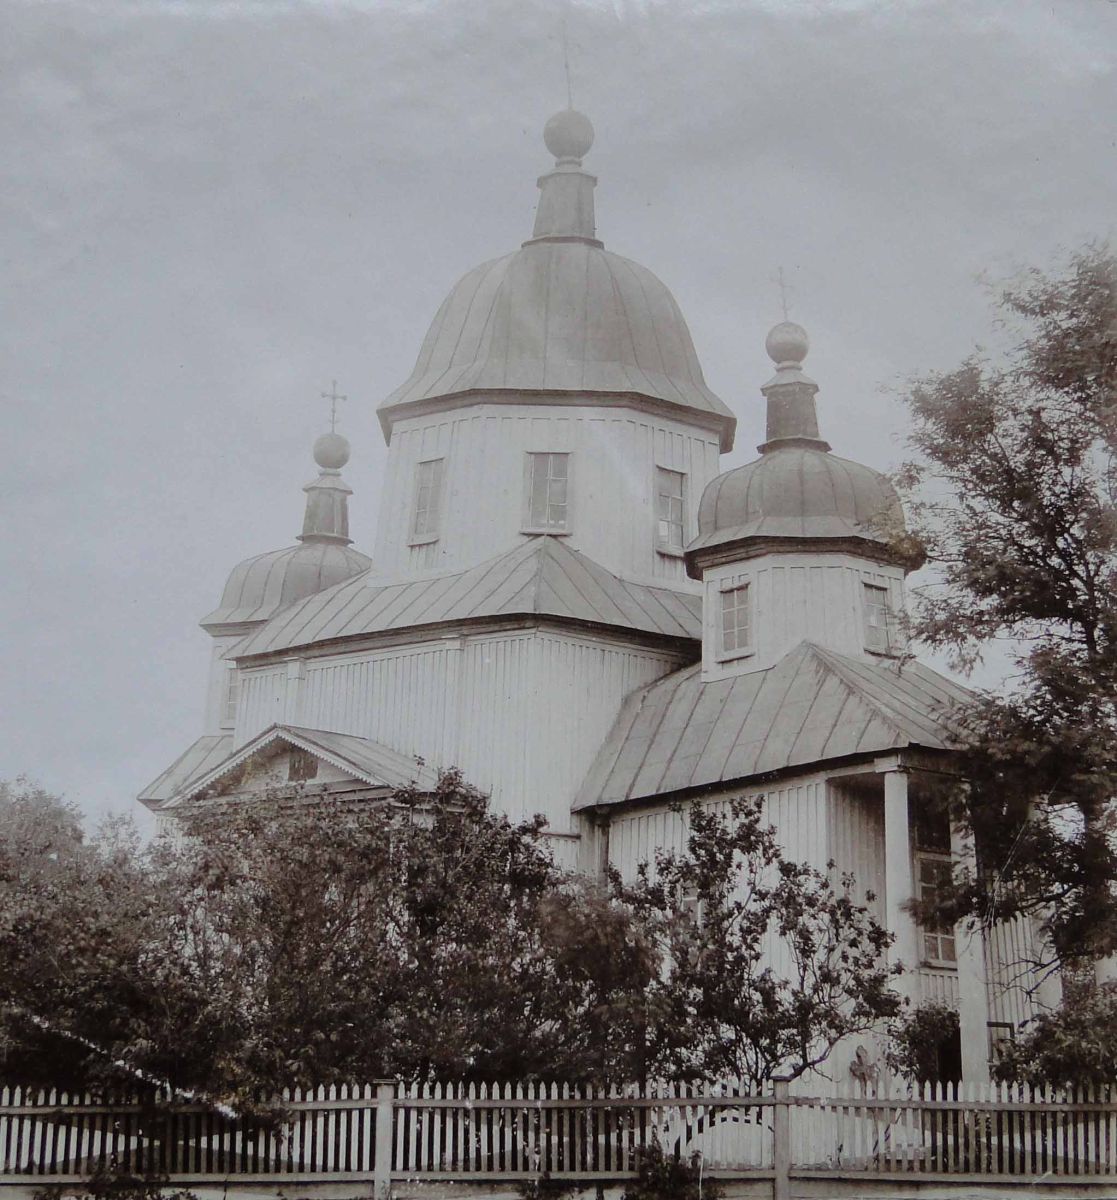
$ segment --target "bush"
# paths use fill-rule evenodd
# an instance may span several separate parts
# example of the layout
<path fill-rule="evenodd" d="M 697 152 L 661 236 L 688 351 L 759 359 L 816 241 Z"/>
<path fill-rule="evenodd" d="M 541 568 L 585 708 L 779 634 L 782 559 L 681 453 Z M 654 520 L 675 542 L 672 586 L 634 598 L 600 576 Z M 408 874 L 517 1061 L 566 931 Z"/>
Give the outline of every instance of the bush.
<path fill-rule="evenodd" d="M 636 1179 L 625 1190 L 622 1200 L 714 1200 L 722 1194 L 720 1186 L 716 1181 L 704 1178 L 700 1156 L 696 1151 L 687 1162 L 675 1156 L 666 1156 L 658 1142 L 654 1142 L 640 1154 Z"/>
<path fill-rule="evenodd" d="M 999 1080 L 1037 1085 L 1100 1085 L 1117 1083 L 1117 984 L 1096 985 L 1091 984 L 1067 987 L 1061 1008 L 1038 1017 L 1024 1036 L 1004 1047 L 993 1072 Z"/>
<path fill-rule="evenodd" d="M 940 1002 L 927 1002 L 915 1008 L 893 1023 L 889 1030 L 890 1043 L 885 1059 L 889 1068 L 906 1079 L 919 1083 L 941 1080 L 940 1053 L 943 1045 L 959 1034 L 959 1013 L 953 1008 Z"/>

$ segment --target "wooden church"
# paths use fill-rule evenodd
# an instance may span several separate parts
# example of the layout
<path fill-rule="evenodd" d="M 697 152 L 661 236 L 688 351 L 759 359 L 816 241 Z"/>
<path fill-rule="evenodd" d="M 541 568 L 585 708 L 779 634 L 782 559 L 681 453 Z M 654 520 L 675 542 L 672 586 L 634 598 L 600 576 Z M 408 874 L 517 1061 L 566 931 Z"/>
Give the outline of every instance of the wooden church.
<path fill-rule="evenodd" d="M 685 320 L 670 292 L 648 269 L 605 249 L 594 224 L 594 177 L 582 167 L 594 135 L 588 118 L 569 109 L 548 121 L 543 138 L 556 163 L 542 178 L 533 235 L 512 253 L 476 267 L 453 287 L 426 334 L 412 375 L 378 408 L 389 456 L 372 559 L 350 546 L 345 438 L 328 432 L 313 447 L 320 474 L 307 488 L 306 519 L 296 545 L 250 558 L 233 569 L 218 606 L 201 621 L 213 641 L 205 733 L 139 796 L 165 820 L 202 801 L 247 799 L 267 786 L 301 786 L 330 797 L 383 798 L 405 783 L 432 786 L 440 768 L 456 767 L 513 818 L 543 812 L 557 861 L 592 873 L 610 862 L 624 874 L 685 835 L 677 801 L 761 794 L 788 856 L 824 868 L 831 859 L 877 896 L 878 916 L 893 930 L 912 1001 L 936 999 L 958 1007 L 965 1078 L 984 1080 L 995 1045 L 1032 1015 L 1034 1001 L 1018 979 L 1031 931 L 1015 924 L 992 936 L 916 926 L 904 903 L 946 885 L 964 844 L 927 817 L 923 800 L 951 760 L 950 712 L 968 693 L 907 655 L 901 619 L 907 563 L 893 550 L 904 516 L 893 486 L 873 468 L 836 456 L 818 430 L 815 382 L 803 371 L 809 340 L 800 325 L 782 322 L 766 338 L 775 373 L 760 388 L 767 406 L 767 434 L 756 461 L 721 474 L 718 457 L 734 445 L 735 415 L 706 385 Z"/>

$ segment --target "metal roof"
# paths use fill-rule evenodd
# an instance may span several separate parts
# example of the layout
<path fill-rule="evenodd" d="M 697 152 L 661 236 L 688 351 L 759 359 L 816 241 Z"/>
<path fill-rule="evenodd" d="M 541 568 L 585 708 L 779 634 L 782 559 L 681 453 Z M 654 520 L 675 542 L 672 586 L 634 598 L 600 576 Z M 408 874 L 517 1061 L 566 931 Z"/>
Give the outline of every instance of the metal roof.
<path fill-rule="evenodd" d="M 759 459 L 726 472 L 709 482 L 701 499 L 698 517 L 699 535 L 688 547 L 688 551 L 748 537 L 832 538 L 853 537 L 886 543 L 890 534 L 903 530 L 903 511 L 895 489 L 885 476 L 870 468 L 816 448 L 782 445 L 768 451 Z"/>
<path fill-rule="evenodd" d="M 179 787 L 163 807 L 167 809 L 175 808 L 216 783 L 252 756 L 280 742 L 311 753 L 371 786 L 395 789 L 414 784 L 427 791 L 437 785 L 437 773 L 414 757 L 399 752 L 381 743 L 354 735 L 280 724 L 271 726 L 203 773 L 197 773 L 186 786 Z"/>
<path fill-rule="evenodd" d="M 594 394 L 636 395 L 699 413 L 720 430 L 723 449 L 731 449 L 736 421 L 730 409 L 707 387 L 684 317 L 667 287 L 650 271 L 587 240 L 530 242 L 513 253 L 478 266 L 461 279 L 437 311 L 410 378 L 378 407 L 386 433 L 405 407 L 475 392 L 554 393 L 588 393 L 585 403 L 593 403 Z"/>
<path fill-rule="evenodd" d="M 226 757 L 232 748 L 233 740 L 231 733 L 214 735 L 205 735 L 199 738 L 150 784 L 139 793 L 138 799 L 149 806 L 156 806 L 168 800 L 193 779 L 209 771 Z"/>
<path fill-rule="evenodd" d="M 203 627 L 265 620 L 295 602 L 368 570 L 371 559 L 348 546 L 334 542 L 307 541 L 295 546 L 258 555 L 237 565 L 228 578 L 219 607 L 200 621 Z"/>
<path fill-rule="evenodd" d="M 549 616 L 679 638 L 701 639 L 701 596 L 622 580 L 557 537 L 540 536 L 526 540 L 504 554 L 463 572 L 381 584 L 373 576 L 363 575 L 295 604 L 231 649 L 227 656 L 239 658 L 285 650 L 318 642 L 479 618 L 522 615 Z"/>
<path fill-rule="evenodd" d="M 587 776 L 574 807 L 610 804 L 734 780 L 852 755 L 881 753 L 909 746 L 944 749 L 955 745 L 950 728 L 951 711 L 973 698 L 966 689 L 916 662 L 879 663 L 857 660 L 804 641 L 771 668 L 704 683 L 699 664 L 674 673 L 630 695 Z"/>

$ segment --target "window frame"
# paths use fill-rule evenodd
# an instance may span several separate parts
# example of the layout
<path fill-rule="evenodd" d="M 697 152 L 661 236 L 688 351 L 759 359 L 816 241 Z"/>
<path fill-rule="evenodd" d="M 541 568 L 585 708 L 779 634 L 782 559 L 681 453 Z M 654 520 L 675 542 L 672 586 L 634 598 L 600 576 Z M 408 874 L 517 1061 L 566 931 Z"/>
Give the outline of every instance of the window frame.
<path fill-rule="evenodd" d="M 532 535 L 567 536 L 572 532 L 573 524 L 572 500 L 573 454 L 565 450 L 532 450 L 525 452 L 524 465 L 524 489 L 521 533 Z M 556 479 L 551 473 L 550 460 L 562 457 L 565 461 L 565 497 L 563 501 L 564 519 L 562 526 L 546 524 L 540 525 L 533 522 L 534 508 L 535 470 L 537 460 L 548 459 L 547 492 L 545 503 L 548 510 L 555 502 L 550 499 L 550 486 Z"/>
<path fill-rule="evenodd" d="M 442 514 L 445 485 L 445 454 L 430 458 L 422 459 L 416 462 L 409 525 L 408 546 L 418 546 L 430 544 L 440 539 L 442 530 Z M 424 485 L 422 478 L 423 468 L 437 464 L 436 485 L 430 489 L 435 503 L 428 502 L 425 508 L 420 510 L 419 501 Z M 433 513 L 433 527 L 420 532 L 417 527 L 420 511 L 426 515 Z"/>
<path fill-rule="evenodd" d="M 654 470 L 653 487 L 655 531 L 655 549 L 664 556 L 680 558 L 684 557 L 687 538 L 687 506 L 688 478 L 686 472 L 656 462 Z M 679 514 L 677 522 L 664 517 L 660 509 L 661 501 L 668 495 L 661 488 L 661 477 L 664 474 L 678 478 L 679 491 L 677 497 L 670 495 L 669 500 L 678 500 Z M 677 525 L 679 529 L 679 542 L 677 546 L 662 535 L 662 526 L 665 522 L 672 526 Z"/>
<path fill-rule="evenodd" d="M 235 729 L 240 690 L 240 676 L 234 663 L 227 663 L 225 676 L 222 681 L 221 704 L 219 719 L 219 726 L 223 729 Z"/>
<path fill-rule="evenodd" d="M 958 948 L 956 931 L 951 927 L 935 928 L 920 924 L 918 931 L 920 942 L 920 961 L 922 965 L 941 969 L 958 970 L 957 952 Z M 934 851 L 916 850 L 913 855 L 914 890 L 917 899 L 921 901 L 925 898 L 924 887 L 942 889 L 942 883 L 926 883 L 922 878 L 922 868 L 924 864 L 933 864 L 938 867 L 945 867 L 952 877 L 954 862 L 952 855 Z M 949 942 L 954 957 L 949 958 L 939 953 L 929 953 L 929 939 L 933 939 L 935 951 L 942 951 L 945 942 Z"/>
<path fill-rule="evenodd" d="M 718 662 L 728 662 L 751 656 L 755 653 L 755 627 L 752 580 L 746 580 L 720 586 L 716 628 L 718 657 Z M 745 606 L 735 605 L 735 611 L 739 611 L 743 607 L 747 614 L 747 631 L 748 635 L 746 643 L 729 650 L 726 646 L 726 597 L 741 592 L 745 593 Z"/>
<path fill-rule="evenodd" d="M 883 657 L 896 657 L 898 650 L 894 614 L 891 603 L 891 590 L 887 584 L 883 585 L 862 578 L 861 583 L 862 637 L 864 649 L 869 653 Z M 870 629 L 883 628 L 883 647 L 871 644 Z M 871 624 L 869 615 L 876 609 L 884 614 L 884 626 L 880 627 Z M 883 604 L 870 601 L 869 592 L 883 593 Z"/>

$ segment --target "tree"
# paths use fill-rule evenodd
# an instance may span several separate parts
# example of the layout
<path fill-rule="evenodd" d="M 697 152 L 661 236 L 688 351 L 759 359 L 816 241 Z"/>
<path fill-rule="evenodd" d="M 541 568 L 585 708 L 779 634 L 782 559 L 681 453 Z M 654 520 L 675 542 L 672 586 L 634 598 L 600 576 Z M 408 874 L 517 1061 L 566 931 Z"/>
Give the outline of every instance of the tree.
<path fill-rule="evenodd" d="M 993 644 L 1009 644 L 1017 673 L 1006 695 L 982 695 L 959 723 L 959 773 L 965 782 L 949 797 L 953 817 L 974 831 L 980 870 L 959 877 L 955 896 L 938 914 L 950 920 L 966 917 L 990 924 L 1024 914 L 1042 922 L 1055 958 L 1064 963 L 1102 958 L 1117 949 L 1117 860 L 1111 835 L 1117 783 L 1117 358 L 1117 260 L 1108 249 L 1094 245 L 1073 257 L 1065 271 L 1055 277 L 1034 270 L 1002 290 L 998 303 L 1017 344 L 999 360 L 976 354 L 956 369 L 915 381 L 907 395 L 916 458 L 901 474 L 916 537 L 924 541 L 934 582 L 918 591 L 912 631 L 929 645 L 950 650 L 957 665 L 971 668 Z"/>
<path fill-rule="evenodd" d="M 757 1091 L 778 1073 L 795 1077 L 820 1064 L 843 1037 L 872 1028 L 898 1011 L 900 998 L 889 986 L 892 972 L 883 959 L 892 937 L 853 896 L 854 878 L 845 875 L 836 882 L 813 867 L 785 859 L 773 828 L 763 823 L 763 798 L 730 799 L 725 812 L 695 802 L 689 809 L 686 849 L 681 853 L 659 852 L 653 870 L 644 865 L 635 884 L 626 886 L 614 877 L 616 891 L 654 935 L 664 967 L 647 991 L 646 1073 L 679 1080 L 740 1079 Z"/>
<path fill-rule="evenodd" d="M 119 1070 L 250 1111 L 282 1089 L 391 1076 L 409 1079 L 624 1081 L 651 1076 L 692 1080 L 739 1076 L 759 1087 L 777 1069 L 806 1070 L 839 1038 L 895 1011 L 881 954 L 889 938 L 842 885 L 783 857 L 755 802 L 732 801 L 728 816 L 694 807 L 686 853 L 664 855 L 629 886 L 614 878 L 605 886 L 558 871 L 545 847 L 543 819 L 515 822 L 490 810 L 486 798 L 450 771 L 431 795 L 405 789 L 382 805 L 338 803 L 310 793 L 274 795 L 249 804 L 202 805 L 182 818 L 184 836 L 142 849 L 127 837 L 83 838 L 73 809 L 37 794 L 0 811 L 0 821 L 11 833 L 0 861 L 0 893 L 8 919 L 0 937 L 9 1041 L 4 1074 L 56 1085 L 60 1044 L 74 1059 L 67 1083 L 76 1087 Z M 36 964 L 36 946 L 45 939 L 61 951 L 46 973 Z M 785 959 L 772 969 L 763 956 L 782 945 Z"/>
<path fill-rule="evenodd" d="M 1113 984 L 1097 986 L 1089 980 L 1069 983 L 1064 1004 L 1056 1011 L 1039 1015 L 1021 1038 L 1007 1043 L 994 1067 L 996 1078 L 1006 1081 L 1063 1086 L 1069 1083 L 1077 1085 L 1112 1085 L 1117 1078 L 1117 988 Z"/>
<path fill-rule="evenodd" d="M 77 809 L 22 778 L 10 783 L 0 783 L 0 1073 L 47 1086 L 71 1086 L 90 1079 L 119 1076 L 114 1051 L 144 991 L 143 955 L 157 898 L 138 859 L 134 832 L 128 823 L 105 825 L 92 839 L 85 836 Z"/>

